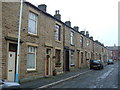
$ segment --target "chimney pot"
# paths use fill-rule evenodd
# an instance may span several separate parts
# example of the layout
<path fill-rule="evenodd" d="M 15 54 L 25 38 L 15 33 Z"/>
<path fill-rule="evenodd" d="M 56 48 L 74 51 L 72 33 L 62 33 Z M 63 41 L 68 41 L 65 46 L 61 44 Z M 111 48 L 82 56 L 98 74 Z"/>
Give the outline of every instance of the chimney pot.
<path fill-rule="evenodd" d="M 56 9 L 54 17 L 59 20 L 61 20 L 61 15 L 58 13 L 61 11 L 57 10 Z"/>

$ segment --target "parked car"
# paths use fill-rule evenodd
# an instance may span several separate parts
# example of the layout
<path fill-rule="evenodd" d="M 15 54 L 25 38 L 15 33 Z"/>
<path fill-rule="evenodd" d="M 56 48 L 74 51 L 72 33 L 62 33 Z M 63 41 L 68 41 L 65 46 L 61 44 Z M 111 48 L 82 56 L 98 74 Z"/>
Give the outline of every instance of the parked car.
<path fill-rule="evenodd" d="M 103 62 L 102 64 L 101 60 L 90 60 L 90 69 L 103 69 Z"/>
<path fill-rule="evenodd" d="M 0 89 L 5 90 L 10 90 L 8 89 L 13 90 L 14 89 L 15 90 L 19 90 L 20 88 L 20 84 L 15 82 L 8 81 L 6 80 L 0 79 Z"/>
<path fill-rule="evenodd" d="M 107 64 L 109 65 L 110 64 L 114 64 L 114 60 L 112 59 L 108 59 Z"/>

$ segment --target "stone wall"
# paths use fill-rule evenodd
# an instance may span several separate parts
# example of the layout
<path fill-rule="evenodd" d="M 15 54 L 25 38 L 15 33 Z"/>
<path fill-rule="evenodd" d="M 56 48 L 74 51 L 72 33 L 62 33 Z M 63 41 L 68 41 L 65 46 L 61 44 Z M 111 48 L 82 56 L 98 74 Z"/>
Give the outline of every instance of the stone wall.
<path fill-rule="evenodd" d="M 21 47 L 20 50 L 19 69 L 19 78 L 21 82 L 28 80 L 45 76 L 45 68 L 46 50 L 47 48 L 51 49 L 51 70 L 51 76 L 53 73 L 53 69 L 55 69 L 56 68 L 57 72 L 57 74 L 59 74 L 63 72 L 63 35 L 63 28 L 61 23 L 61 42 L 55 41 L 55 27 L 56 23 L 59 24 L 59 22 L 56 22 L 56 20 L 50 17 L 49 17 L 40 11 L 30 6 L 25 3 L 24 2 L 23 9 L 22 25 L 21 34 L 21 40 L 22 42 L 20 46 Z M 7 40 L 5 40 L 6 35 L 7 36 L 15 38 L 17 40 L 18 29 L 19 21 L 19 3 L 4 3 L 3 6 L 4 6 L 3 11 L 4 16 L 3 19 L 4 19 L 3 26 L 3 41 L 4 47 L 3 58 L 4 70 L 5 72 L 3 73 L 5 78 L 7 79 L 7 63 L 8 57 L 7 59 L 8 51 L 8 45 L 11 41 Z M 28 46 L 35 46 L 36 48 L 36 70 L 34 71 L 27 71 L 27 56 Z M 33 35 L 28 33 L 28 16 L 30 11 L 38 15 L 37 19 L 38 17 L 37 24 L 37 35 Z M 55 68 L 54 63 L 53 56 L 55 56 L 55 49 L 60 49 L 61 51 L 61 65 L 60 67 L 56 67 Z M 17 45 L 17 41 L 15 42 L 12 41 L 13 42 L 11 43 L 16 43 Z M 25 30 L 22 29 L 24 28 Z"/>
<path fill-rule="evenodd" d="M 2 2 L 0 0 L 0 78 L 2 78 Z"/>

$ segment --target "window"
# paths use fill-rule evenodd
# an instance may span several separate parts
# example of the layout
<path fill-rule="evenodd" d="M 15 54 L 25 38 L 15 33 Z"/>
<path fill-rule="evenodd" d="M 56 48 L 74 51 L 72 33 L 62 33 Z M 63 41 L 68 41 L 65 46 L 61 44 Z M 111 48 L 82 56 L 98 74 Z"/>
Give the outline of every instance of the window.
<path fill-rule="evenodd" d="M 56 67 L 60 67 L 61 65 L 60 60 L 60 56 L 61 54 L 60 53 L 61 51 L 57 49 L 56 48 L 55 55 L 56 56 L 55 65 Z"/>
<path fill-rule="evenodd" d="M 87 46 L 91 45 L 90 44 L 90 40 L 87 40 Z"/>
<path fill-rule="evenodd" d="M 74 51 L 71 51 L 71 60 L 70 64 L 73 65 L 74 65 Z"/>
<path fill-rule="evenodd" d="M 60 41 L 60 26 L 56 24 L 56 28 L 55 39 L 56 40 Z"/>
<path fill-rule="evenodd" d="M 83 47 L 83 37 L 81 35 L 80 40 L 80 45 L 82 49 Z"/>
<path fill-rule="evenodd" d="M 102 52 L 104 52 L 104 49 L 102 47 Z"/>
<path fill-rule="evenodd" d="M 29 19 L 28 24 L 28 32 L 33 34 L 37 34 L 37 15 L 31 12 L 29 12 L 29 17 L 28 21 Z"/>
<path fill-rule="evenodd" d="M 28 48 L 27 61 L 27 70 L 36 70 L 36 48 L 34 47 L 29 46 Z"/>
<path fill-rule="evenodd" d="M 83 63 L 83 52 L 81 52 L 81 63 Z"/>
<path fill-rule="evenodd" d="M 71 31 L 70 39 L 71 41 L 71 45 L 74 45 L 74 32 Z"/>

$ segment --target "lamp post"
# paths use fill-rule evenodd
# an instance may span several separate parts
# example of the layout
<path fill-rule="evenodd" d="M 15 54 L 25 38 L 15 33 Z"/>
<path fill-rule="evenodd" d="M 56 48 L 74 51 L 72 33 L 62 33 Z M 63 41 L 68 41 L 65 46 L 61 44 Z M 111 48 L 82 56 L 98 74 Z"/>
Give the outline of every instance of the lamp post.
<path fill-rule="evenodd" d="M 16 68 L 15 81 L 18 82 L 19 82 L 19 72 L 18 74 L 19 67 L 19 63 L 20 49 L 20 35 L 21 31 L 22 17 L 22 12 L 23 4 L 23 0 L 21 0 L 20 3 L 20 8 L 19 21 L 19 25 L 18 38 L 18 42 L 17 51 L 17 55 Z"/>

